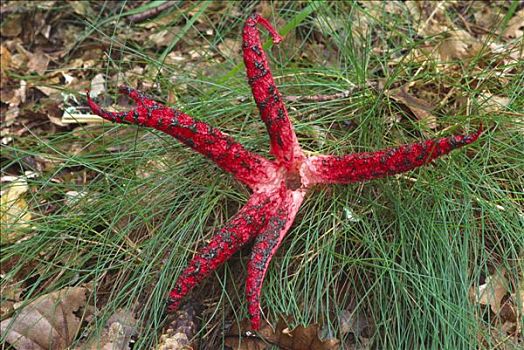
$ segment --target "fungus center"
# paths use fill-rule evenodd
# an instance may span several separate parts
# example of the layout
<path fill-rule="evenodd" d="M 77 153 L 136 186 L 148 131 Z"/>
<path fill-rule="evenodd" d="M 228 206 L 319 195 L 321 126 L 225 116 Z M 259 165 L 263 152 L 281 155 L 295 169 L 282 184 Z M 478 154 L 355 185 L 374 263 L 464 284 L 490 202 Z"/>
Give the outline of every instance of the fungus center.
<path fill-rule="evenodd" d="M 300 173 L 297 171 L 287 172 L 285 179 L 285 183 L 287 188 L 293 191 L 299 189 L 302 185 Z"/>

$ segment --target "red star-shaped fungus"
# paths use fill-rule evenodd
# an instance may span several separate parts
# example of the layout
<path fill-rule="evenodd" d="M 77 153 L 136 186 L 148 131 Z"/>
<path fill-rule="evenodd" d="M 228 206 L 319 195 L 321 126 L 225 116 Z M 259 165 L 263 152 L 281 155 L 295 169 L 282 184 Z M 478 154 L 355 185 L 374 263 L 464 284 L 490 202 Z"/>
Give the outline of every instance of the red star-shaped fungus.
<path fill-rule="evenodd" d="M 343 184 L 374 179 L 407 171 L 423 165 L 455 149 L 474 142 L 482 132 L 481 128 L 473 134 L 430 140 L 379 151 L 336 156 L 325 155 L 306 157 L 299 144 L 280 94 L 274 82 L 256 27 L 259 23 L 268 30 L 276 44 L 282 40 L 267 20 L 255 13 L 248 18 L 243 29 L 243 54 L 248 80 L 254 98 L 270 136 L 270 152 L 276 160 L 270 160 L 249 151 L 229 136 L 203 122 L 198 121 L 176 109 L 167 107 L 148 98 L 139 92 L 128 87 L 121 87 L 121 92 L 126 94 L 136 102 L 137 107 L 128 112 L 114 113 L 105 111 L 87 96 L 89 105 L 94 113 L 112 122 L 136 124 L 155 128 L 176 138 L 196 151 L 208 157 L 220 167 L 248 186 L 253 192 L 248 201 L 212 239 L 208 245 L 200 249 L 179 277 L 174 288 L 170 293 L 168 310 L 172 311 L 177 309 L 182 299 L 195 286 L 250 240 L 255 240 L 248 266 L 246 288 L 248 307 L 252 328 L 256 330 L 260 325 L 260 298 L 261 288 L 269 263 L 291 226 L 307 191 L 314 185 L 320 183 Z"/>

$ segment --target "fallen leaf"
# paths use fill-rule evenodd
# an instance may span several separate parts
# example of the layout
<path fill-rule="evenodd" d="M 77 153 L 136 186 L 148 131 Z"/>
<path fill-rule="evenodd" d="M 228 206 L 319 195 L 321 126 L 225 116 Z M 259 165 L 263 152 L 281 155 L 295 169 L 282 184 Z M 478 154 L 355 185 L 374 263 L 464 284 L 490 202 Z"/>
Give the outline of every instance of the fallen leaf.
<path fill-rule="evenodd" d="M 282 335 L 286 334 L 290 337 L 281 337 L 282 344 L 284 339 L 289 341 L 290 348 L 294 350 L 306 349 L 317 350 L 334 350 L 339 348 L 339 340 L 334 338 L 326 339 L 320 339 L 319 334 L 319 324 L 314 324 L 306 327 L 302 326 L 298 326 L 292 330 L 286 328 L 282 331 Z"/>
<path fill-rule="evenodd" d="M 483 46 L 477 40 L 464 30 L 455 30 L 450 33 L 450 36 L 442 41 L 438 47 L 438 50 L 441 62 L 448 62 L 454 60 L 466 59 L 475 56 Z"/>
<path fill-rule="evenodd" d="M 23 282 L 17 281 L 10 281 L 2 277 L 2 282 L 0 285 L 0 294 L 2 297 L 0 300 L 0 318 L 3 319 L 11 315 L 14 310 L 14 306 L 16 302 L 20 301 L 20 298 L 23 292 Z"/>
<path fill-rule="evenodd" d="M 35 53 L 31 53 L 27 52 L 29 60 L 27 65 L 29 69 L 28 73 L 29 72 L 35 72 L 40 75 L 44 75 L 47 69 L 50 62 L 50 57 L 42 51 L 39 48 Z"/>
<path fill-rule="evenodd" d="M 95 98 L 106 91 L 105 86 L 106 82 L 105 77 L 103 73 L 99 73 L 91 80 L 90 89 L 90 96 L 91 98 Z"/>
<path fill-rule="evenodd" d="M 522 275 L 520 279 L 520 284 L 513 294 L 511 294 L 511 298 L 515 306 L 516 310 L 516 321 L 515 334 L 522 336 L 524 327 L 524 278 Z"/>
<path fill-rule="evenodd" d="M 433 106 L 429 103 L 424 100 L 411 95 L 408 91 L 410 84 L 405 84 L 399 88 L 391 90 L 386 93 L 389 97 L 402 104 L 409 108 L 410 111 L 415 115 L 416 119 L 422 122 L 431 129 L 435 129 L 437 125 L 436 121 L 436 117 L 432 114 Z"/>
<path fill-rule="evenodd" d="M 171 27 L 171 28 L 158 31 L 147 36 L 147 40 L 152 43 L 158 48 L 167 46 L 179 35 L 180 31 L 180 27 Z"/>
<path fill-rule="evenodd" d="M 133 312 L 126 309 L 118 309 L 108 320 L 105 327 L 100 335 L 95 336 L 74 348 L 74 350 L 131 350 L 132 337 L 137 334 L 137 321 Z"/>
<path fill-rule="evenodd" d="M 15 53 L 11 55 L 11 61 L 10 63 L 11 69 L 15 70 L 19 70 L 27 64 L 28 58 L 26 55 L 18 53 Z"/>
<path fill-rule="evenodd" d="M 349 333 L 353 334 L 357 337 L 361 336 L 363 337 L 367 337 L 371 336 L 372 332 L 373 325 L 365 314 L 361 312 L 355 311 L 343 310 L 339 315 L 340 331 L 342 335 Z"/>
<path fill-rule="evenodd" d="M 16 349 L 42 349 L 57 350 L 66 349 L 72 342 L 80 327 L 80 319 L 73 313 L 79 310 L 80 307 L 85 305 L 87 288 L 78 287 L 67 287 L 58 291 L 41 296 L 32 302 L 22 307 L 20 312 L 14 317 L 6 319 L 0 323 L 0 333 L 3 338 Z"/>
<path fill-rule="evenodd" d="M 521 312 L 524 311 L 524 278 L 521 277 L 520 282 L 520 284 L 517 290 L 512 294 L 512 298 L 515 302 L 516 304 L 520 306 L 521 310 Z"/>
<path fill-rule="evenodd" d="M 503 17 L 502 13 L 489 6 L 480 2 L 472 3 L 474 10 L 473 14 L 476 24 L 487 31 L 489 31 L 496 27 L 497 24 L 499 24 Z"/>
<path fill-rule="evenodd" d="M 4 44 L 0 45 L 0 70 L 2 74 L 9 68 L 11 60 L 11 54 L 7 47 Z"/>
<path fill-rule="evenodd" d="M 5 114 L 5 118 L 3 121 L 3 126 L 7 127 L 13 124 L 15 120 L 20 114 L 20 110 L 19 105 L 26 101 L 26 96 L 27 82 L 24 80 L 20 80 L 20 87 L 17 89 L 9 91 L 9 93 L 2 93 L 2 102 L 8 104 L 8 109 Z"/>
<path fill-rule="evenodd" d="M 478 289 L 473 287 L 469 294 L 473 297 L 472 299 L 476 302 L 482 305 L 489 305 L 492 311 L 497 315 L 498 315 L 501 309 L 501 303 L 503 298 L 508 292 L 508 283 L 505 277 L 505 272 L 506 271 L 502 270 L 486 278 L 485 283 L 479 286 Z"/>
<path fill-rule="evenodd" d="M 412 17 L 415 30 L 422 36 L 433 36 L 450 30 L 453 25 L 446 14 L 447 8 L 451 6 L 451 2 L 439 1 L 441 2 L 433 1 L 435 2 L 425 1 L 426 2 L 418 1 L 407 1 L 405 5 Z"/>
<path fill-rule="evenodd" d="M 61 93 L 63 91 L 60 89 L 47 86 L 33 86 L 47 96 L 54 95 Z"/>
<path fill-rule="evenodd" d="M 516 13 L 512 19 L 508 22 L 508 26 L 504 32 L 503 36 L 507 39 L 515 39 L 520 38 L 523 36 L 524 32 L 524 9 L 522 9 Z"/>
<path fill-rule="evenodd" d="M 65 200 L 65 205 L 70 207 L 75 205 L 88 195 L 90 193 L 87 191 L 79 191 L 81 192 L 75 191 L 67 191 L 64 196 Z"/>
<path fill-rule="evenodd" d="M 70 1 L 72 2 L 68 2 L 68 3 L 72 8 L 75 13 L 82 16 L 85 16 L 89 14 L 93 14 L 93 10 L 92 10 L 88 1 Z"/>
<path fill-rule="evenodd" d="M 261 350 L 266 349 L 271 345 L 275 345 L 284 349 L 295 350 L 301 350 L 305 349 L 316 350 L 335 350 L 339 348 L 340 341 L 335 338 L 322 339 L 319 337 L 320 327 L 317 323 L 306 326 L 298 326 L 293 329 L 289 329 L 285 320 L 281 319 L 274 330 L 267 322 L 263 321 L 258 332 L 255 333 L 250 330 L 250 321 L 246 319 L 239 323 L 235 323 L 225 341 L 226 345 L 234 349 L 243 350 Z"/>
<path fill-rule="evenodd" d="M 180 20 L 180 11 L 175 9 L 175 10 L 161 16 L 157 16 L 147 21 L 137 24 L 137 26 L 141 28 L 152 29 L 169 25 L 172 25 Z"/>
<path fill-rule="evenodd" d="M 12 14 L 7 16 L 7 18 L 2 18 L 2 21 L 0 29 L 1 36 L 6 37 L 15 37 L 19 36 L 22 32 L 23 26 L 22 22 L 23 22 L 23 14 Z"/>
<path fill-rule="evenodd" d="M 24 177 L 17 177 L 8 184 L 2 186 L 0 205 L 0 216 L 1 228 L 0 237 L 3 244 L 11 242 L 19 238 L 21 231 L 29 226 L 29 222 L 31 219 L 31 213 L 29 212 L 27 203 L 24 197 L 25 194 L 29 189 L 27 182 Z"/>
<path fill-rule="evenodd" d="M 230 348 L 236 350 L 266 350 L 270 344 L 274 344 L 278 345 L 278 338 L 270 324 L 263 320 L 257 333 L 250 331 L 250 321 L 247 318 L 239 323 L 234 323 L 230 332 L 226 337 L 225 341 L 225 345 Z"/>
<path fill-rule="evenodd" d="M 481 109 L 486 113 L 494 113 L 499 112 L 505 109 L 510 103 L 510 99 L 506 97 L 498 96 L 486 92 L 481 95 Z"/>

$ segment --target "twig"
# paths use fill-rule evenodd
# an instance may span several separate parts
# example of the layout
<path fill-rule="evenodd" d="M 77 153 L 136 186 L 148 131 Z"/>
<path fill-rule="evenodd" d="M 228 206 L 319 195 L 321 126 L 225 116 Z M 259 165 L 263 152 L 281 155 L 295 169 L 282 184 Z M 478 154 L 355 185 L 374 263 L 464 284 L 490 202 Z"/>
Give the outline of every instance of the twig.
<path fill-rule="evenodd" d="M 168 1 L 158 6 L 145 11 L 128 17 L 127 18 L 130 22 L 135 23 L 140 22 L 155 16 L 161 12 L 170 8 L 177 4 L 177 2 L 173 1 Z"/>
<path fill-rule="evenodd" d="M 359 89 L 359 86 L 354 86 L 347 90 L 338 93 L 326 95 L 322 94 L 314 95 L 308 95 L 304 96 L 296 95 L 283 96 L 283 100 L 290 102 L 298 102 L 296 101 L 305 102 L 322 102 L 331 100 L 348 98 L 354 91 Z M 377 84 L 378 83 L 367 83 L 366 86 L 376 90 Z"/>
<path fill-rule="evenodd" d="M 301 102 L 320 102 L 338 99 L 348 98 L 355 89 L 347 90 L 338 93 L 327 95 L 320 94 L 318 95 L 301 96 L 293 95 L 285 96 L 282 98 L 286 101 L 291 102 L 303 101 Z"/>

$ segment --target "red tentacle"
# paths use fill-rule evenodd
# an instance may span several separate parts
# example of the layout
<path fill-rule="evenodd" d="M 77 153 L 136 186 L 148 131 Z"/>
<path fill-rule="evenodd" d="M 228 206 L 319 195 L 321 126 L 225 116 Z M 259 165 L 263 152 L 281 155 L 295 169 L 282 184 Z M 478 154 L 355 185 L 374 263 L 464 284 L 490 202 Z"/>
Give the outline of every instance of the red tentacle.
<path fill-rule="evenodd" d="M 262 120 L 266 125 L 270 138 L 270 152 L 289 169 L 293 167 L 295 163 L 303 159 L 303 154 L 298 142 L 281 96 L 274 82 L 267 59 L 262 47 L 258 30 L 255 26 L 259 23 L 263 25 L 272 35 L 274 43 L 279 43 L 282 39 L 269 23 L 268 21 L 257 14 L 253 14 L 247 20 L 243 30 L 243 55 L 249 84 L 250 84 L 253 96 L 260 112 Z"/>
<path fill-rule="evenodd" d="M 263 281 L 271 259 L 280 245 L 292 224 L 299 208 L 304 198 L 305 191 L 292 191 L 282 187 L 279 195 L 283 199 L 275 214 L 270 218 L 266 226 L 256 238 L 247 270 L 246 291 L 248 306 L 252 329 L 258 330 L 260 323 L 260 297 Z"/>
<path fill-rule="evenodd" d="M 177 309 L 183 297 L 197 284 L 215 270 L 233 254 L 256 235 L 266 226 L 268 220 L 273 216 L 277 206 L 280 202 L 280 198 L 266 193 L 255 193 L 233 218 L 220 231 L 217 235 L 213 236 L 210 243 L 201 249 L 197 253 L 177 280 L 175 288 L 170 293 L 170 298 L 168 308 L 169 312 Z"/>
<path fill-rule="evenodd" d="M 445 138 L 435 139 L 374 152 L 357 153 L 344 156 L 318 156 L 308 158 L 309 168 L 311 174 L 310 183 L 348 183 L 373 179 L 405 172 L 428 163 L 435 159 L 463 146 L 476 141 L 482 132 L 482 125 L 477 132 L 469 135 L 457 135 Z"/>
<path fill-rule="evenodd" d="M 136 124 L 154 128 L 164 132 L 176 138 L 185 144 L 214 161 L 218 166 L 231 173 L 238 179 L 252 188 L 261 181 L 271 179 L 274 175 L 276 168 L 271 162 L 260 156 L 248 151 L 231 137 L 206 123 L 195 120 L 188 115 L 178 110 L 167 107 L 146 97 L 136 90 L 124 86 L 120 88 L 121 92 L 129 96 L 136 102 L 137 106 L 128 112 L 114 113 L 105 111 L 90 98 L 89 93 L 87 94 L 88 104 L 94 113 L 112 122 Z"/>

